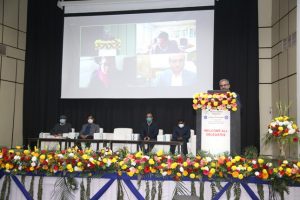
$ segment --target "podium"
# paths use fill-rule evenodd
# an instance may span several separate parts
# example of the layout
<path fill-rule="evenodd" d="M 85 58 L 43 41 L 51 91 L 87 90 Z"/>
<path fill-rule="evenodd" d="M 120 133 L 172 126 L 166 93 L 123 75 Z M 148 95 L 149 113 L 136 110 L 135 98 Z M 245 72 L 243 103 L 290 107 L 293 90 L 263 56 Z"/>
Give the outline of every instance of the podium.
<path fill-rule="evenodd" d="M 218 154 L 228 152 L 231 154 L 241 154 L 241 115 L 240 108 L 234 111 L 230 109 L 206 109 L 204 105 L 203 108 L 197 109 L 196 114 L 196 127 L 197 135 L 196 150 L 197 152 L 201 150 L 209 152 L 213 154 Z"/>

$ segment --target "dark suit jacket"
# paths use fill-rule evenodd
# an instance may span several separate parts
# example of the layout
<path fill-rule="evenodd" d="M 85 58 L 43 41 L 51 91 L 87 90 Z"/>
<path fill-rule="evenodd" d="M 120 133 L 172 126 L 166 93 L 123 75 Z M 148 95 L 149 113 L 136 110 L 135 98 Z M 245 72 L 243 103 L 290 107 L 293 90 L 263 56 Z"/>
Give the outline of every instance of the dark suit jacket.
<path fill-rule="evenodd" d="M 90 124 L 88 123 L 83 125 L 81 130 L 80 133 L 80 134 L 87 135 L 93 135 L 94 133 L 98 133 L 100 132 L 100 128 L 98 124 L 93 124 L 95 123 Z M 86 130 L 88 126 L 89 125 L 91 126 L 89 131 L 87 134 Z"/>
<path fill-rule="evenodd" d="M 60 125 L 60 123 L 59 123 L 55 124 L 55 125 L 50 132 L 52 134 L 58 134 L 67 133 L 71 132 L 71 124 L 69 123 L 63 124 L 65 125 Z"/>
<path fill-rule="evenodd" d="M 177 141 L 179 137 L 182 137 L 184 142 L 187 142 L 189 140 L 190 136 L 190 128 L 187 126 L 183 126 L 185 127 L 181 128 L 177 126 L 175 127 L 174 128 L 172 136 L 172 140 Z"/>
<path fill-rule="evenodd" d="M 158 130 L 159 132 L 158 126 L 153 121 L 149 126 L 146 122 L 142 124 L 142 126 L 140 134 L 141 134 L 140 137 L 142 141 L 146 136 L 150 137 L 150 139 L 155 140 L 157 140 Z"/>
<path fill-rule="evenodd" d="M 154 85 L 159 86 L 171 86 L 172 81 L 172 77 L 173 73 L 171 69 L 164 70 L 155 82 Z M 197 77 L 195 73 L 189 71 L 184 69 L 182 72 L 182 86 L 187 86 L 192 85 L 196 83 Z"/>

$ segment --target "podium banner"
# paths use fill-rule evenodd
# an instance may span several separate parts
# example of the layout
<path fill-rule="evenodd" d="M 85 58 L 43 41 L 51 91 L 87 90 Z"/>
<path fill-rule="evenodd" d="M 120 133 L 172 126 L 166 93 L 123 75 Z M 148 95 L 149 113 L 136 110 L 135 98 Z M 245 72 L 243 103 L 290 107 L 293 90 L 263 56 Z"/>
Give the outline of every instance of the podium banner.
<path fill-rule="evenodd" d="M 212 110 L 208 111 L 206 110 L 202 110 L 202 114 L 201 137 L 201 149 L 205 151 L 207 151 L 213 154 L 216 154 L 226 152 L 230 152 L 230 111 L 218 110 Z"/>

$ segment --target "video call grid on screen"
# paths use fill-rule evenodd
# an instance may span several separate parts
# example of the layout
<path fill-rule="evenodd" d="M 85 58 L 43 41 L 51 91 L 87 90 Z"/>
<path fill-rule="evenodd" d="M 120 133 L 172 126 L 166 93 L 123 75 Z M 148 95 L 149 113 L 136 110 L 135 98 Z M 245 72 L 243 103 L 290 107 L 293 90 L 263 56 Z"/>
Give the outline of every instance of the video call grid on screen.
<path fill-rule="evenodd" d="M 214 10 L 197 10 L 193 11 L 167 12 L 134 14 L 86 16 L 65 17 L 64 24 L 63 58 L 62 75 L 62 85 L 61 98 L 161 98 L 191 98 L 194 93 L 211 89 L 213 85 L 213 62 Z"/>

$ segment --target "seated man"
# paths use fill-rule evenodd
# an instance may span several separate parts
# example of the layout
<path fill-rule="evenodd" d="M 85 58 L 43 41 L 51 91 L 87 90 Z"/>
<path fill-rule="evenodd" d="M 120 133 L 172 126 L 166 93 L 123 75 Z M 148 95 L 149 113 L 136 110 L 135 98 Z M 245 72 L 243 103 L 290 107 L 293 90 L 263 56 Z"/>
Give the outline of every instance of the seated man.
<path fill-rule="evenodd" d="M 87 122 L 89 123 L 83 124 L 83 125 L 78 138 L 81 139 L 93 139 L 94 137 L 94 133 L 98 133 L 100 132 L 100 128 L 99 125 L 94 123 L 95 120 L 93 116 L 91 114 L 89 117 L 88 115 Z M 81 150 L 81 146 L 80 143 L 77 143 L 77 145 Z M 90 143 L 86 143 L 86 147 L 89 147 L 90 145 Z"/>
<path fill-rule="evenodd" d="M 141 140 L 149 141 L 150 140 L 157 140 L 158 130 L 159 130 L 158 127 L 154 121 L 153 123 L 153 116 L 151 112 L 148 112 L 146 115 L 146 122 L 143 123 L 142 126 L 141 130 L 140 135 Z M 144 147 L 140 147 L 145 150 L 146 153 L 151 151 L 152 150 L 154 146 L 153 144 L 149 144 L 147 149 L 144 149 Z"/>
<path fill-rule="evenodd" d="M 71 124 L 69 123 L 67 123 L 67 117 L 65 115 L 61 115 L 59 119 L 59 122 L 55 124 L 55 125 L 50 132 L 52 134 L 50 135 L 58 136 L 62 136 L 63 133 L 67 133 L 71 132 Z"/>
<path fill-rule="evenodd" d="M 184 155 L 188 154 L 187 145 L 188 141 L 190 137 L 190 129 L 187 125 L 186 127 L 185 124 L 184 120 L 178 120 L 178 125 L 175 127 L 174 128 L 172 136 L 172 141 L 183 141 L 183 145 L 181 146 L 182 150 L 182 152 Z M 176 146 L 175 145 L 171 145 L 171 149 L 170 150 L 173 155 L 174 155 Z"/>
<path fill-rule="evenodd" d="M 95 133 L 99 133 L 100 129 L 99 125 L 94 123 L 95 120 L 93 116 L 92 115 L 88 116 L 87 121 L 87 122 L 89 122 L 83 125 L 81 130 L 80 133 L 79 138 L 82 139 L 93 139 L 93 134 Z"/>

